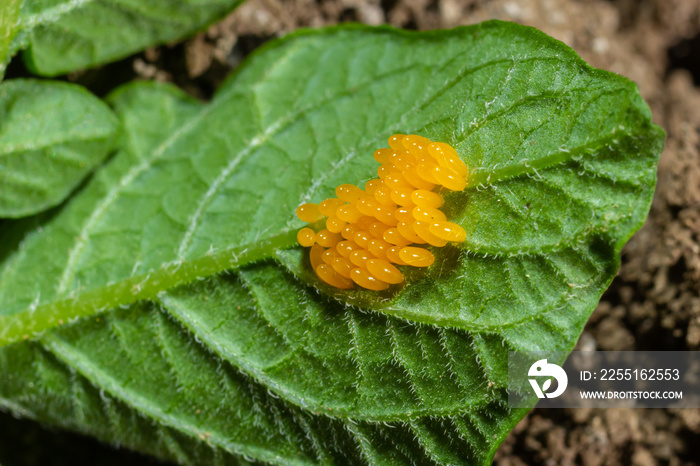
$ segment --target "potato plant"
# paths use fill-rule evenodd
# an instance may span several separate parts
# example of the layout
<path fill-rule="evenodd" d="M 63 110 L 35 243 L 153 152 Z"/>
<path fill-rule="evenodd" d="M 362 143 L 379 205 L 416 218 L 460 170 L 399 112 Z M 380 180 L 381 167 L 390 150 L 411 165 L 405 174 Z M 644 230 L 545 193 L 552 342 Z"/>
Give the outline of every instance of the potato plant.
<path fill-rule="evenodd" d="M 172 85 L 141 81 L 123 85 L 101 100 L 77 85 L 38 79 L 9 79 L 0 84 L 0 218 L 0 407 L 19 416 L 77 431 L 181 464 L 489 464 L 500 442 L 527 411 L 506 405 L 508 350 L 571 350 L 594 307 L 618 270 L 620 249 L 643 222 L 649 210 L 663 138 L 635 84 L 616 74 L 591 68 L 567 46 L 532 28 L 495 21 L 456 29 L 420 32 L 354 25 L 300 31 L 267 44 L 250 56 L 206 103 L 193 99 Z M 436 263 L 424 271 L 406 273 L 406 283 L 381 292 L 336 290 L 319 284 L 297 239 L 296 206 L 329 198 L 340 183 L 362 184 L 377 174 L 372 153 L 394 133 L 418 134 L 453 145 L 471 172 L 467 190 L 445 195 L 444 213 L 468 232 L 464 243 L 435 250 Z M 198 30 L 238 5 L 238 1 L 9 1 L 0 6 L 0 57 L 20 56 L 37 75 L 50 76 L 97 65 Z"/>

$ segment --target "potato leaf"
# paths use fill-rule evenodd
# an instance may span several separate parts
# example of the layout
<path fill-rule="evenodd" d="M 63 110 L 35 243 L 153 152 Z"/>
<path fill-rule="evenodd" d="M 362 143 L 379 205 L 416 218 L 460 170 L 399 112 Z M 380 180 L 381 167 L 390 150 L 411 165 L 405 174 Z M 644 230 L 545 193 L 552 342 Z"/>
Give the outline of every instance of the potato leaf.
<path fill-rule="evenodd" d="M 117 120 L 109 108 L 101 101 L 79 86 L 56 82 L 14 79 L 0 84 L 0 217 L 21 217 L 36 213 L 58 204 L 65 199 L 87 174 L 103 161 L 113 146 L 118 126 Z"/>
<path fill-rule="evenodd" d="M 125 308 L 44 333 L 38 342 L 16 343 L 0 351 L 0 370 L 20 375 L 0 381 L 0 403 L 15 412 L 82 431 L 190 465 L 214 457 L 223 462 L 256 460 L 273 463 L 488 464 L 501 440 L 526 411 L 506 407 L 506 354 L 509 349 L 570 350 L 619 264 L 619 249 L 646 218 L 663 138 L 631 81 L 589 67 L 568 48 L 534 29 L 494 21 L 450 31 L 410 33 L 384 28 L 344 27 L 295 34 L 264 48 L 228 81 L 209 104 L 193 102 L 168 86 L 141 84 L 128 86 L 109 98 L 124 127 L 119 153 L 62 209 L 15 247 L 9 244 L 0 274 L 0 336 L 8 343 L 80 317 L 119 306 Z M 340 292 L 320 284 L 309 271 L 305 251 L 295 246 L 297 204 L 325 199 L 340 182 L 360 184 L 373 176 L 377 166 L 370 154 L 394 132 L 416 133 L 453 144 L 473 172 L 470 188 L 447 197 L 445 211 L 470 232 L 466 243 L 441 250 L 433 268 L 409 274 L 407 285 L 385 293 Z M 154 422 L 154 427 L 137 424 L 138 437 L 125 426 L 141 415 Z M 153 297 L 157 303 L 131 303 Z"/>
<path fill-rule="evenodd" d="M 48 0 L 25 0 L 22 5 L 19 23 L 19 33 L 11 45 L 11 54 L 26 48 L 25 59 L 32 70 L 40 75 L 53 76 L 113 61 L 150 46 L 177 40 L 193 33 L 220 18 L 240 4 L 240 0 Z"/>
<path fill-rule="evenodd" d="M 5 69 L 11 57 L 10 50 L 10 45 L 18 29 L 18 21 L 21 3 L 21 0 L 4 0 L 0 6 L 0 81 L 4 75 Z"/>

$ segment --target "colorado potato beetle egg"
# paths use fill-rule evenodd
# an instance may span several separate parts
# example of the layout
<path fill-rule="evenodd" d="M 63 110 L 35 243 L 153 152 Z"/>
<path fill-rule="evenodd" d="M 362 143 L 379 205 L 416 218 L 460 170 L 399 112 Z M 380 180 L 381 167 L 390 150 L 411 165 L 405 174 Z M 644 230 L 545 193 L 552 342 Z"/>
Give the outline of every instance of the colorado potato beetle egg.
<path fill-rule="evenodd" d="M 428 248 L 445 246 L 449 242 L 463 242 L 466 238 L 466 232 L 461 226 L 449 221 L 439 208 L 443 205 L 441 190 L 460 191 L 467 186 L 468 169 L 453 147 L 445 143 L 433 142 L 423 136 L 396 134 L 388 139 L 389 147 L 375 150 L 374 157 L 381 165 L 377 171 L 379 178 L 366 181 L 364 190 L 350 184 L 342 184 L 335 189 L 337 198 L 329 198 L 318 204 L 305 203 L 296 209 L 297 216 L 306 223 L 315 224 L 323 220 L 326 228 L 318 232 L 309 227 L 303 228 L 296 234 L 299 245 L 311 248 L 309 257 L 312 268 L 320 280 L 339 289 L 352 289 L 355 284 L 367 289 L 379 291 L 404 281 L 403 273 L 396 266 L 430 267 L 436 258 Z"/>

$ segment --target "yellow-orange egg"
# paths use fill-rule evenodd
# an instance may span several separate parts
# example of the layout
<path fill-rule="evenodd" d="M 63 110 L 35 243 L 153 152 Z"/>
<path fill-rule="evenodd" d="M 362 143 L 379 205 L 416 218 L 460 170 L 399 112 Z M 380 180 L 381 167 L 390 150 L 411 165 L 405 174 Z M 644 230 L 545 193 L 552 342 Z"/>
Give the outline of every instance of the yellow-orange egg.
<path fill-rule="evenodd" d="M 351 271 L 351 279 L 360 286 L 371 290 L 378 291 L 384 290 L 388 288 L 389 284 L 385 282 L 378 279 L 372 275 L 366 270 L 358 267 Z"/>
<path fill-rule="evenodd" d="M 432 234 L 447 241 L 456 242 L 463 242 L 466 238 L 466 231 L 460 226 L 452 222 L 438 222 L 430 225 L 429 229 Z"/>
<path fill-rule="evenodd" d="M 395 150 L 400 149 L 404 149 L 404 147 L 402 141 L 405 136 L 406 135 L 400 134 L 395 134 L 388 138 L 388 143 L 390 147 L 391 148 Z"/>
<path fill-rule="evenodd" d="M 449 168 L 462 177 L 466 177 L 468 173 L 468 168 L 460 158 L 456 151 L 449 145 L 444 143 L 437 142 L 429 144 L 428 151 L 439 164 L 444 167 Z"/>
<path fill-rule="evenodd" d="M 442 212 L 437 209 L 426 207 L 415 206 L 412 210 L 412 214 L 415 220 L 423 222 L 432 223 L 442 221 L 446 221 L 446 217 Z"/>
<path fill-rule="evenodd" d="M 333 247 L 342 239 L 341 235 L 337 233 L 333 233 L 325 229 L 317 233 L 315 239 L 316 243 L 325 248 Z"/>
<path fill-rule="evenodd" d="M 412 243 L 425 244 L 426 240 L 422 239 L 414 230 L 413 225 L 414 222 L 406 223 L 408 222 L 400 222 L 397 224 L 397 228 L 403 237 L 407 239 Z"/>
<path fill-rule="evenodd" d="M 427 138 L 416 135 L 408 135 L 402 138 L 402 143 L 403 147 L 410 151 L 411 154 L 418 158 L 428 154 L 427 148 L 432 142 Z"/>
<path fill-rule="evenodd" d="M 332 216 L 326 219 L 326 229 L 334 233 L 340 233 L 344 229 L 347 223 L 334 216 Z"/>
<path fill-rule="evenodd" d="M 385 260 L 379 259 L 371 259 L 366 262 L 366 267 L 369 273 L 380 280 L 392 284 L 396 284 L 401 283 L 404 279 L 403 274 L 394 266 Z"/>
<path fill-rule="evenodd" d="M 397 220 L 394 215 L 395 206 L 391 207 L 385 206 L 380 206 L 375 213 L 375 217 L 379 220 L 387 225 L 392 226 L 396 225 L 398 221 Z"/>
<path fill-rule="evenodd" d="M 419 189 L 411 192 L 410 198 L 413 204 L 417 206 L 422 207 L 437 209 L 443 205 L 443 201 L 442 197 L 438 194 L 434 192 L 427 190 Z"/>
<path fill-rule="evenodd" d="M 350 223 L 354 223 L 358 221 L 362 215 L 353 204 L 347 204 L 337 209 L 336 214 L 338 218 L 346 222 Z"/>
<path fill-rule="evenodd" d="M 358 200 L 356 204 L 356 208 L 364 215 L 368 216 L 372 216 L 375 214 L 376 210 L 380 205 L 376 199 L 372 197 L 365 197 Z"/>
<path fill-rule="evenodd" d="M 394 204 L 391 195 L 392 189 L 385 185 L 378 188 L 374 193 L 374 197 L 377 201 L 383 205 L 390 206 Z"/>
<path fill-rule="evenodd" d="M 390 227 L 389 225 L 382 222 L 374 222 L 374 223 L 370 225 L 369 230 L 370 233 L 373 237 L 378 238 L 383 238 L 383 235 L 384 231 Z"/>
<path fill-rule="evenodd" d="M 436 166 L 433 170 L 432 174 L 439 183 L 446 188 L 455 191 L 462 191 L 466 186 L 466 180 L 454 171 L 452 169 L 440 166 Z"/>
<path fill-rule="evenodd" d="M 402 206 L 406 205 L 411 203 L 411 193 L 415 190 L 411 188 L 397 188 L 399 189 L 391 190 L 390 196 L 392 201 L 396 204 Z"/>
<path fill-rule="evenodd" d="M 416 221 L 413 224 L 413 229 L 418 236 L 430 245 L 438 247 L 442 247 L 446 245 L 447 241 L 433 234 L 430 230 L 430 223 Z"/>
<path fill-rule="evenodd" d="M 407 150 L 403 150 L 395 152 L 391 160 L 392 164 L 398 168 L 403 172 L 410 170 L 417 162 L 415 157 L 411 156 Z"/>
<path fill-rule="evenodd" d="M 350 272 L 355 266 L 346 258 L 338 256 L 333 261 L 331 265 L 336 272 L 342 276 L 346 278 L 350 278 Z"/>
<path fill-rule="evenodd" d="M 425 181 L 433 185 L 439 185 L 440 183 L 435 177 L 433 172 L 438 165 L 430 161 L 424 161 L 416 166 L 416 172 L 419 177 Z M 421 188 L 424 189 L 433 189 L 431 188 Z"/>
<path fill-rule="evenodd" d="M 415 221 L 412 211 L 415 206 L 411 204 L 398 208 L 394 212 L 394 217 L 400 222 L 410 222 Z"/>
<path fill-rule="evenodd" d="M 374 151 L 374 159 L 382 165 L 389 164 L 394 153 L 394 150 L 390 148 L 382 148 Z"/>
<path fill-rule="evenodd" d="M 413 186 L 405 179 L 404 174 L 400 171 L 394 168 L 384 180 L 384 182 L 387 186 L 393 190 L 401 188 L 412 188 Z"/>
<path fill-rule="evenodd" d="M 373 179 L 368 181 L 365 184 L 365 191 L 369 196 L 373 196 L 375 191 L 380 187 L 385 185 L 384 184 L 381 180 L 377 179 Z"/>
<path fill-rule="evenodd" d="M 340 232 L 342 237 L 346 240 L 351 240 L 354 236 L 360 229 L 357 225 L 353 224 L 347 224 Z"/>
<path fill-rule="evenodd" d="M 378 177 L 382 180 L 385 180 L 391 171 L 393 167 L 389 164 L 385 164 L 380 166 L 377 170 Z"/>
<path fill-rule="evenodd" d="M 386 257 L 387 250 L 393 246 L 389 243 L 388 243 L 382 239 L 376 238 L 372 238 L 368 243 L 367 248 L 370 253 L 377 258 L 382 258 Z"/>
<path fill-rule="evenodd" d="M 403 173 L 403 175 L 407 182 L 414 188 L 430 190 L 434 188 L 435 184 L 425 179 L 419 173 L 417 167 L 412 167 L 411 169 Z"/>
<path fill-rule="evenodd" d="M 387 242 L 394 245 L 399 246 L 405 246 L 410 245 L 411 241 L 404 237 L 395 226 L 386 230 L 383 235 L 383 239 Z"/>
<path fill-rule="evenodd" d="M 301 228 L 297 234 L 297 240 L 301 246 L 306 247 L 312 247 L 315 243 L 315 239 L 316 233 L 312 229 L 308 228 Z"/>
<path fill-rule="evenodd" d="M 427 267 L 433 264 L 435 259 L 434 255 L 426 249 L 413 247 L 404 247 L 399 252 L 399 257 L 408 265 L 416 267 Z"/>
<path fill-rule="evenodd" d="M 326 249 L 318 244 L 314 244 L 310 249 L 309 258 L 314 272 L 319 265 L 323 264 L 322 256 Z"/>
<path fill-rule="evenodd" d="M 361 247 L 354 243 L 354 241 L 347 240 L 339 242 L 336 246 L 336 249 L 339 254 L 344 257 L 349 257 L 350 253 L 356 250 L 361 249 Z"/>
<path fill-rule="evenodd" d="M 357 187 L 351 184 L 342 184 L 336 188 L 335 192 L 337 197 L 342 200 L 351 203 L 366 195 L 364 191 Z"/>
<path fill-rule="evenodd" d="M 310 203 L 306 203 L 301 205 L 296 209 L 296 213 L 299 219 L 307 223 L 314 223 L 322 219 L 324 217 L 319 210 L 319 206 L 316 204 Z"/>
<path fill-rule="evenodd" d="M 321 258 L 323 262 L 329 265 L 331 265 L 333 261 L 336 257 L 340 257 L 338 253 L 335 248 L 331 248 L 327 250 L 322 254 Z"/>
<path fill-rule="evenodd" d="M 359 246 L 363 248 L 367 248 L 367 243 L 372 237 L 369 233 L 368 231 L 358 231 L 353 238 L 353 241 Z"/>
<path fill-rule="evenodd" d="M 327 264 L 320 264 L 315 270 L 318 277 L 323 281 L 330 285 L 340 289 L 349 289 L 353 287 L 353 281 L 349 279 L 342 276 L 337 272 L 331 266 Z"/>
<path fill-rule="evenodd" d="M 351 263 L 358 267 L 364 267 L 367 260 L 373 258 L 372 254 L 368 251 L 363 249 L 358 250 L 354 251 L 350 254 L 349 259 Z"/>
<path fill-rule="evenodd" d="M 399 246 L 392 246 L 386 250 L 386 256 L 389 261 L 395 264 L 400 265 L 408 265 L 400 258 L 400 250 L 403 249 Z"/>
<path fill-rule="evenodd" d="M 345 201 L 335 198 L 331 198 L 325 200 L 319 204 L 319 210 L 324 216 L 329 217 L 336 215 L 336 210 L 340 207 L 345 205 L 346 203 Z"/>

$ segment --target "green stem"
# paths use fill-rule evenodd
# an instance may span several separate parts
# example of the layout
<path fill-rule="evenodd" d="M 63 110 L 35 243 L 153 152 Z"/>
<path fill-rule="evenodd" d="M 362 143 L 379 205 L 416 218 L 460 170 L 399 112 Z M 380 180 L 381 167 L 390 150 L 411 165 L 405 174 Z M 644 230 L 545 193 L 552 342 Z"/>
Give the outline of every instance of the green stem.
<path fill-rule="evenodd" d="M 256 243 L 229 249 L 189 261 L 165 264 L 158 270 L 145 275 L 134 276 L 116 283 L 80 294 L 78 297 L 43 304 L 15 314 L 0 317 L 0 346 L 35 337 L 39 333 L 75 319 L 92 315 L 142 300 L 155 298 L 162 291 L 231 269 L 239 268 L 247 264 L 272 257 L 277 250 L 291 248 L 296 244 L 296 230 L 289 230 Z"/>

